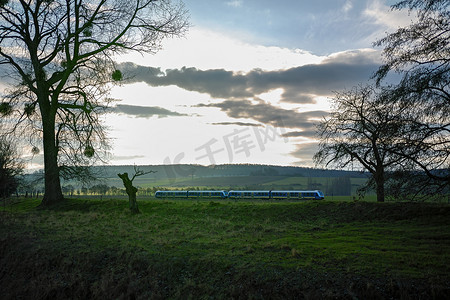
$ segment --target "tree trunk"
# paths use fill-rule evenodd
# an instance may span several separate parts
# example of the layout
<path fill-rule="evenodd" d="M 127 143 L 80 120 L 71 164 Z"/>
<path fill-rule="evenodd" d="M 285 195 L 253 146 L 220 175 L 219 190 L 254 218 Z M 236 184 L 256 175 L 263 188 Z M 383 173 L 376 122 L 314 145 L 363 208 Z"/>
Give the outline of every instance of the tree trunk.
<path fill-rule="evenodd" d="M 50 113 L 46 113 L 41 110 L 43 129 L 44 170 L 45 180 L 45 191 L 41 206 L 48 206 L 60 202 L 64 200 L 61 187 L 59 169 L 57 160 L 58 154 L 58 150 L 56 145 L 55 124 L 55 116 Z"/>
<path fill-rule="evenodd" d="M 137 202 L 136 198 L 136 194 L 138 189 L 132 185 L 132 180 L 129 179 L 128 174 L 126 172 L 122 174 L 117 174 L 122 180 L 129 198 L 129 206 L 130 210 L 133 214 L 137 214 L 140 213 Z"/>
<path fill-rule="evenodd" d="M 377 174 L 375 174 L 376 192 L 377 198 L 377 202 L 384 202 L 385 200 L 384 178 L 384 171 L 383 173 L 382 171 Z"/>

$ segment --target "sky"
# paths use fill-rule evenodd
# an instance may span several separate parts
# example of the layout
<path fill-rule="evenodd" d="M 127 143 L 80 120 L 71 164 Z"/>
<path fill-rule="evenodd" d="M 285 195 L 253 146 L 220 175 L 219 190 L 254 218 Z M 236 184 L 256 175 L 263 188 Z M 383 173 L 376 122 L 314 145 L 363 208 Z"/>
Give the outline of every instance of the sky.
<path fill-rule="evenodd" d="M 113 89 L 110 96 L 118 100 L 104 118 L 112 146 L 109 164 L 120 165 L 199 164 L 203 165 L 239 163 L 303 166 L 313 167 L 312 157 L 317 149 L 316 123 L 327 115 L 334 92 L 367 82 L 381 62 L 380 49 L 374 49 L 371 43 L 402 26 L 409 24 L 411 18 L 407 12 L 391 11 L 389 7 L 396 1 L 378 0 L 317 0 L 313 1 L 285 0 L 274 1 L 264 0 L 184 0 L 184 5 L 189 12 L 191 28 L 184 37 L 167 39 L 158 53 L 151 55 L 128 54 L 116 58 L 122 71 L 133 75 L 132 79 Z"/>

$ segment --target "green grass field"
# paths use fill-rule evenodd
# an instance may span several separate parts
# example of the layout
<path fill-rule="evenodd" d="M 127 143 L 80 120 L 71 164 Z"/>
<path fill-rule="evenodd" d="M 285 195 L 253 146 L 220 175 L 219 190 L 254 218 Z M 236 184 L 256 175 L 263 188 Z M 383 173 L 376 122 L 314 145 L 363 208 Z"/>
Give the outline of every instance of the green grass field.
<path fill-rule="evenodd" d="M 141 299 L 162 298 L 344 298 L 405 298 L 441 299 L 450 296 L 450 205 L 427 203 L 386 203 L 339 201 L 266 202 L 139 200 L 141 215 L 129 214 L 126 199 L 102 200 L 71 199 L 51 209 L 44 210 L 37 208 L 39 201 L 27 199 L 12 199 L 0 208 L 0 284 L 3 298 L 137 298 Z"/>
<path fill-rule="evenodd" d="M 221 176 L 217 177 L 201 177 L 197 178 L 183 177 L 159 179 L 143 178 L 136 178 L 135 185 L 144 188 L 149 188 L 158 186 L 163 187 L 182 189 L 188 187 L 199 187 L 207 189 L 223 189 L 253 187 L 261 189 L 307 189 L 308 185 L 308 180 L 312 180 L 313 182 L 319 184 L 323 190 L 326 186 L 331 185 L 334 178 L 328 177 L 314 177 L 310 178 L 306 177 L 290 176 Z M 352 194 L 355 194 L 357 188 L 364 185 L 367 179 L 361 178 L 351 178 L 352 190 Z M 121 188 L 122 184 L 121 179 L 113 177 L 114 178 L 105 178 L 109 185 L 115 186 Z"/>

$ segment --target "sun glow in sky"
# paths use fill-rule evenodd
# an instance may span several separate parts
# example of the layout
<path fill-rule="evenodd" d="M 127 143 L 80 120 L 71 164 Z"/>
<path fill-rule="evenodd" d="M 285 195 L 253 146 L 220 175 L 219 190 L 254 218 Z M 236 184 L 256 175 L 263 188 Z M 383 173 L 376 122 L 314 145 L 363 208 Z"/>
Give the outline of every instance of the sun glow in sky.
<path fill-rule="evenodd" d="M 261 0 L 184 0 L 185 6 L 189 12 L 191 27 L 185 37 L 165 39 L 162 50 L 154 55 L 127 54 L 116 58 L 122 72 L 134 75 L 132 80 L 113 88 L 111 97 L 121 100 L 114 104 L 105 120 L 112 146 L 110 164 L 161 164 L 174 163 L 213 164 L 244 163 L 312 166 L 312 157 L 316 149 L 315 125 L 327 112 L 333 92 L 367 82 L 381 62 L 380 49 L 372 49 L 372 43 L 386 34 L 411 22 L 408 13 L 391 11 L 389 6 L 397 1 L 383 0 L 324 0 L 308 1 L 286 0 L 277 1 Z M 39 163 L 39 157 L 35 157 L 31 163 Z"/>

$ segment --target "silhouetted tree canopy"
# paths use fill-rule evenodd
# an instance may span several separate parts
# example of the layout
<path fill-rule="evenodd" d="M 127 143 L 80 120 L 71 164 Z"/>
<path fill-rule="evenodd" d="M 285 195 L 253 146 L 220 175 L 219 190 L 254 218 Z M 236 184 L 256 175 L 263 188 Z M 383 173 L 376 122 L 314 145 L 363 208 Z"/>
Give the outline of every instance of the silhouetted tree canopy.
<path fill-rule="evenodd" d="M 397 116 L 402 115 L 406 107 L 397 105 L 391 102 L 380 101 L 380 96 L 384 92 L 372 86 L 368 85 L 356 87 L 348 91 L 338 92 L 332 100 L 333 107 L 329 116 L 319 123 L 318 128 L 319 140 L 320 140 L 318 152 L 314 155 L 314 161 L 318 164 L 340 168 L 368 170 L 376 183 L 377 200 L 383 202 L 385 198 L 385 191 L 384 186 L 387 171 L 392 170 L 405 163 L 406 159 L 392 152 L 402 141 L 398 139 L 404 129 L 405 123 Z"/>
<path fill-rule="evenodd" d="M 162 39 L 171 36 L 182 35 L 187 28 L 186 11 L 181 3 L 168 0 L 18 0 L 16 1 L 0 1 L 0 63 L 7 73 L 12 82 L 10 89 L 0 97 L 0 115 L 11 118 L 13 127 L 8 130 L 25 130 L 20 133 L 28 137 L 36 151 L 43 149 L 45 176 L 45 193 L 42 204 L 46 205 L 63 200 L 60 181 L 60 173 L 77 174 L 71 167 L 87 165 L 94 158 L 101 158 L 102 150 L 107 149 L 107 140 L 99 116 L 104 112 L 110 101 L 107 96 L 112 83 L 123 79 L 123 74 L 115 68 L 114 56 L 129 52 L 154 53 L 160 49 Z"/>
<path fill-rule="evenodd" d="M 409 9 L 411 13 L 417 13 L 417 19 L 408 26 L 398 30 L 377 41 L 374 45 L 383 47 L 384 62 L 375 75 L 376 82 L 379 86 L 390 72 L 395 72 L 401 74 L 402 78 L 398 85 L 390 86 L 390 95 L 384 99 L 390 102 L 394 101 L 408 107 L 409 120 L 410 126 L 408 132 L 403 132 L 404 147 L 395 153 L 403 156 L 413 163 L 415 167 L 423 171 L 434 180 L 438 180 L 448 185 L 450 181 L 450 172 L 437 172 L 433 170 L 448 170 L 450 166 L 450 16 L 450 0 L 409 0 L 401 1 L 392 7 L 394 9 Z"/>
<path fill-rule="evenodd" d="M 396 10 L 406 8 L 418 17 L 411 24 L 398 30 L 375 42 L 375 46 L 383 46 L 384 63 L 374 75 L 375 82 L 373 86 L 359 87 L 337 94 L 333 101 L 334 105 L 332 113 L 319 126 L 320 143 L 319 149 L 314 158 L 317 163 L 345 168 L 361 166 L 372 174 L 372 181 L 377 191 L 378 201 L 384 201 L 386 182 L 391 195 L 404 195 L 431 194 L 446 190 L 450 183 L 450 91 L 449 87 L 450 75 L 450 16 L 448 0 L 407 0 L 398 2 L 392 8 Z M 396 85 L 383 82 L 390 72 L 401 74 L 401 79 Z"/>

